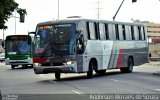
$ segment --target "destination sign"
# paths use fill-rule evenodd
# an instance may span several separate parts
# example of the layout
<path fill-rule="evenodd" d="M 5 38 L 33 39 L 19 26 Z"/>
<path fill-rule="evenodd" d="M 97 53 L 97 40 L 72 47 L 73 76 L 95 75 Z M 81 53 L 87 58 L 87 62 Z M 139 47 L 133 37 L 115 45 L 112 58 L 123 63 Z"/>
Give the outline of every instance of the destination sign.
<path fill-rule="evenodd" d="M 8 37 L 8 39 L 15 40 L 27 40 L 28 38 L 28 36 L 10 36 L 12 37 Z"/>
<path fill-rule="evenodd" d="M 54 27 L 50 25 L 46 25 L 44 26 L 39 26 L 40 29 L 49 29 Z"/>

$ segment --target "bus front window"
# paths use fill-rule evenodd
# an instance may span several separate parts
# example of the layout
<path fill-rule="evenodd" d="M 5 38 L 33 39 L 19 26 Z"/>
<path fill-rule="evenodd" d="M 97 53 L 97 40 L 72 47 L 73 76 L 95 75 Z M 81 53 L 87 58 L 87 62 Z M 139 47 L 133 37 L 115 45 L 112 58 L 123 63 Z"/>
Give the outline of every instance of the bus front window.
<path fill-rule="evenodd" d="M 31 46 L 32 45 L 29 45 L 27 40 L 8 40 L 7 43 L 7 45 L 6 45 L 8 49 L 6 50 L 7 52 L 7 54 L 21 55 L 24 55 L 22 54 L 26 55 L 30 54 Z"/>
<path fill-rule="evenodd" d="M 60 56 L 61 55 L 66 55 L 73 54 L 74 40 L 73 36 L 74 38 L 75 30 L 74 25 L 70 24 L 59 24 L 55 25 L 48 25 L 40 26 L 37 28 L 35 44 L 35 56 L 43 56 L 48 57 L 54 55 Z"/>

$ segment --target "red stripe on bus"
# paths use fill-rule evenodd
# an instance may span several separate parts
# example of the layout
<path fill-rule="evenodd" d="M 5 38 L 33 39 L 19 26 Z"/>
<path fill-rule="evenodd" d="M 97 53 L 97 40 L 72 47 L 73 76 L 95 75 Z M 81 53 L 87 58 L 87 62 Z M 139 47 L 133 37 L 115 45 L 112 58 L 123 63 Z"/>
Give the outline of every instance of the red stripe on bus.
<path fill-rule="evenodd" d="M 125 49 L 120 49 L 118 60 L 117 64 L 117 68 L 120 69 L 120 68 L 122 61 L 124 50 Z"/>
<path fill-rule="evenodd" d="M 47 61 L 47 58 L 44 58 L 34 57 L 33 60 L 34 63 L 43 63 Z"/>

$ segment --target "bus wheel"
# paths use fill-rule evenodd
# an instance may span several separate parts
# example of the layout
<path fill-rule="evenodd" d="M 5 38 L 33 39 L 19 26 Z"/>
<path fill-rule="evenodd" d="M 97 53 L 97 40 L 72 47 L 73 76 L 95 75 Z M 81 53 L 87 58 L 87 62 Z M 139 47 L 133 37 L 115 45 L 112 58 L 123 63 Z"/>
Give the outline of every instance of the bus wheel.
<path fill-rule="evenodd" d="M 93 72 L 94 62 L 92 61 L 89 65 L 89 69 L 87 73 L 87 78 L 93 78 Z"/>
<path fill-rule="evenodd" d="M 58 80 L 60 80 L 61 73 L 59 72 L 55 72 L 55 78 Z"/>
<path fill-rule="evenodd" d="M 133 64 L 134 66 L 133 59 L 131 58 L 129 58 L 127 63 L 127 67 L 123 68 L 120 68 L 121 72 L 126 73 L 131 73 L 133 70 Z"/>
<path fill-rule="evenodd" d="M 33 64 L 31 64 L 31 68 L 33 68 Z"/>
<path fill-rule="evenodd" d="M 22 65 L 23 68 L 27 68 L 29 66 L 27 65 Z"/>
<path fill-rule="evenodd" d="M 129 73 L 131 73 L 133 70 L 133 64 L 134 66 L 133 59 L 131 58 L 129 58 L 128 61 L 126 72 Z"/>
<path fill-rule="evenodd" d="M 11 65 L 11 67 L 13 70 L 16 66 L 17 65 Z"/>
<path fill-rule="evenodd" d="M 105 74 L 106 70 L 95 70 L 96 73 L 101 74 Z"/>

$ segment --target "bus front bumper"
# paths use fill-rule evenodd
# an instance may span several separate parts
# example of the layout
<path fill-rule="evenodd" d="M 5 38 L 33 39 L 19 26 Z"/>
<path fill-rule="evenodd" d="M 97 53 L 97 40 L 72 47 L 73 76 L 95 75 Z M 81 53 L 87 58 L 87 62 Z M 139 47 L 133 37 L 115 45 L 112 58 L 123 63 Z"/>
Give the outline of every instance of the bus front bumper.
<path fill-rule="evenodd" d="M 22 65 L 29 64 L 33 64 L 33 62 L 32 58 L 28 59 L 20 60 L 15 60 L 5 59 L 5 64 L 8 65 Z"/>
<path fill-rule="evenodd" d="M 34 73 L 37 74 L 42 74 L 53 73 L 57 72 L 64 73 L 75 73 L 76 71 L 75 67 L 76 69 L 76 64 L 65 65 L 57 66 L 43 66 L 35 65 L 35 63 L 33 67 L 34 69 Z"/>

